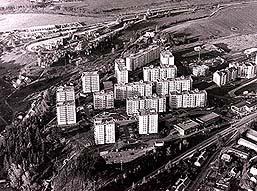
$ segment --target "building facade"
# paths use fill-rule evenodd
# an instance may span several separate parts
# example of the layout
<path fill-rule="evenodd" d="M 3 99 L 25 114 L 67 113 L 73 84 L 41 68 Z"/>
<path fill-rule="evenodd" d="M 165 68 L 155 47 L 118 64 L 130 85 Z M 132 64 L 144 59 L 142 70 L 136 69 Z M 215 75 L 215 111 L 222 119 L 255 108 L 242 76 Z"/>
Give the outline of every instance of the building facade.
<path fill-rule="evenodd" d="M 238 76 L 237 73 L 237 69 L 233 67 L 231 67 L 229 68 L 224 69 L 214 72 L 213 75 L 213 82 L 214 82 L 220 87 L 225 85 L 229 83 L 230 82 L 235 81 Z"/>
<path fill-rule="evenodd" d="M 163 65 L 155 67 L 151 65 L 150 67 L 144 67 L 143 70 L 143 77 L 144 81 L 148 81 L 155 82 L 159 80 L 170 79 L 175 78 L 177 75 L 177 67 L 174 65 Z"/>
<path fill-rule="evenodd" d="M 158 80 L 156 83 L 156 91 L 157 95 L 162 96 L 166 96 L 173 92 L 176 92 L 189 91 L 192 89 L 192 85 L 193 81 L 191 77 L 191 76 L 186 77 L 182 76 L 174 79 L 164 80 Z"/>
<path fill-rule="evenodd" d="M 170 94 L 169 99 L 169 104 L 170 108 L 190 108 L 205 107 L 207 102 L 207 92 L 204 90 L 200 91 L 197 89 L 189 91 L 184 91 L 180 93 L 178 92 L 174 92 Z"/>
<path fill-rule="evenodd" d="M 138 119 L 139 134 L 141 135 L 154 134 L 158 133 L 158 113 L 153 110 L 143 110 L 139 112 Z"/>
<path fill-rule="evenodd" d="M 152 95 L 152 91 L 153 85 L 151 82 L 147 82 L 139 81 L 140 82 L 126 83 L 128 84 L 123 83 L 117 84 L 114 85 L 114 99 L 119 100 L 124 100 L 128 98 L 130 98 L 136 96 L 150 96 Z"/>
<path fill-rule="evenodd" d="M 245 62 L 241 63 L 237 62 L 234 62 L 229 64 L 229 68 L 236 68 L 237 70 L 237 77 L 239 78 L 243 78 L 250 79 L 256 77 L 257 73 L 257 64 L 253 62 Z"/>
<path fill-rule="evenodd" d="M 206 65 L 196 65 L 198 64 L 194 65 L 190 68 L 192 68 L 192 74 L 197 77 L 203 76 L 207 76 L 209 72 L 209 67 Z"/>
<path fill-rule="evenodd" d="M 127 115 L 131 116 L 132 115 L 138 114 L 140 110 L 146 110 L 153 109 L 158 113 L 166 112 L 166 97 L 158 97 L 155 93 L 153 96 L 149 97 L 138 97 L 128 98 L 126 101 L 126 109 Z"/>
<path fill-rule="evenodd" d="M 97 145 L 104 144 L 108 144 L 115 143 L 115 121 L 112 119 L 114 118 L 95 118 L 94 121 L 94 134 L 95 144 Z"/>
<path fill-rule="evenodd" d="M 121 59 L 116 59 L 115 62 L 115 76 L 117 80 L 117 83 L 128 83 L 128 68 L 127 68 L 125 60 L 120 58 Z"/>
<path fill-rule="evenodd" d="M 93 99 L 94 109 L 109 109 L 114 108 L 114 96 L 113 91 L 109 90 L 103 90 L 99 92 L 95 92 L 93 95 Z"/>
<path fill-rule="evenodd" d="M 147 48 L 142 50 L 134 54 L 132 54 L 127 57 L 126 58 L 126 65 L 128 68 L 128 70 L 132 71 L 142 67 L 147 64 L 152 62 L 153 61 L 157 59 L 159 59 L 160 55 L 160 47 L 156 45 L 152 45 Z"/>
<path fill-rule="evenodd" d="M 100 82 L 99 73 L 96 71 L 92 71 L 94 72 L 83 72 L 82 77 L 82 89 L 83 93 L 87 93 L 96 92 L 100 91 Z"/>
<path fill-rule="evenodd" d="M 72 86 L 59 86 L 56 92 L 56 101 L 57 117 L 57 121 L 58 125 L 67 125 L 76 124 L 76 113 L 75 96 L 74 87 Z"/>
<path fill-rule="evenodd" d="M 175 59 L 173 55 L 171 50 L 163 50 L 162 52 L 161 50 L 160 57 L 160 64 L 163 65 L 174 65 L 175 63 Z"/>

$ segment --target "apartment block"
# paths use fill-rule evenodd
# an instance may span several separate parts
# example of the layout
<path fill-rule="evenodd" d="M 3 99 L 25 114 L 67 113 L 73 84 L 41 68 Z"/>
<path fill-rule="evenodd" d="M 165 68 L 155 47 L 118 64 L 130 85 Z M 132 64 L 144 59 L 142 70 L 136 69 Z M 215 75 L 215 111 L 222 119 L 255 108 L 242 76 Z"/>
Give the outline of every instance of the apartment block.
<path fill-rule="evenodd" d="M 147 64 L 150 63 L 155 60 L 160 58 L 160 47 L 156 45 L 152 45 L 148 47 L 148 48 L 140 50 L 140 51 L 134 54 L 132 54 L 127 57 L 126 58 L 126 65 L 128 68 L 128 70 L 132 71 L 142 67 Z"/>
<path fill-rule="evenodd" d="M 174 65 L 175 63 L 174 61 L 175 59 L 173 55 L 171 50 L 163 50 L 162 52 L 161 50 L 160 57 L 160 64 L 163 65 Z"/>
<path fill-rule="evenodd" d="M 176 92 L 170 93 L 169 100 L 169 104 L 170 108 L 190 108 L 205 107 L 207 102 L 207 92 L 204 90 L 200 91 L 197 89 L 193 90 L 180 92 L 182 93 Z"/>
<path fill-rule="evenodd" d="M 214 72 L 213 75 L 213 82 L 214 82 L 220 87 L 224 85 L 228 84 L 228 83 L 233 81 L 236 80 L 237 76 L 238 76 L 237 73 L 237 69 L 233 67 L 231 67 L 229 68 L 224 69 Z"/>
<path fill-rule="evenodd" d="M 56 101 L 57 117 L 57 121 L 58 125 L 66 125 L 75 124 L 76 122 L 76 113 L 75 96 L 74 87 L 72 86 L 61 86 L 57 88 L 56 95 Z"/>
<path fill-rule="evenodd" d="M 93 99 L 94 109 L 109 109 L 114 108 L 114 96 L 113 91 L 109 90 L 103 90 L 99 92 L 95 92 L 93 95 Z"/>
<path fill-rule="evenodd" d="M 154 134 L 158 133 L 158 113 L 153 110 L 143 110 L 139 112 L 138 118 L 139 134 L 141 135 Z"/>
<path fill-rule="evenodd" d="M 131 116 L 132 115 L 138 114 L 140 110 L 146 110 L 153 109 L 158 113 L 166 112 L 166 97 L 158 97 L 155 93 L 153 96 L 149 97 L 138 97 L 128 98 L 126 101 L 126 109 L 127 115 Z"/>
<path fill-rule="evenodd" d="M 203 76 L 207 76 L 209 72 L 209 66 L 202 64 L 204 65 L 198 65 L 196 64 L 191 67 L 192 71 L 192 74 L 197 77 Z"/>
<path fill-rule="evenodd" d="M 96 145 L 107 144 L 115 143 L 115 120 L 114 122 L 113 118 L 95 118 L 94 121 L 94 135 L 95 143 Z"/>
<path fill-rule="evenodd" d="M 114 85 L 114 99 L 119 100 L 124 100 L 131 97 L 138 96 L 150 96 L 152 95 L 152 91 L 153 85 L 151 82 L 147 82 L 139 81 L 140 82 L 126 83 L 128 84 L 123 83 L 117 84 Z"/>
<path fill-rule="evenodd" d="M 155 82 L 159 80 L 170 79 L 172 79 L 176 77 L 177 75 L 177 67 L 174 65 L 163 65 L 155 67 L 151 65 L 150 67 L 144 67 L 143 70 L 143 77 L 144 81 L 148 81 Z"/>
<path fill-rule="evenodd" d="M 100 91 L 100 82 L 99 73 L 96 71 L 92 71 L 94 72 L 83 72 L 82 77 L 82 89 L 83 93 L 87 93 L 96 92 Z"/>
<path fill-rule="evenodd" d="M 192 89 L 192 85 L 193 81 L 190 75 L 186 77 L 182 76 L 174 79 L 164 80 L 158 80 L 156 83 L 156 91 L 157 95 L 162 96 L 166 96 L 170 94 L 172 92 L 176 92 L 189 91 Z"/>
<path fill-rule="evenodd" d="M 126 63 L 124 59 L 120 58 L 121 59 L 116 59 L 115 62 L 115 76 L 117 80 L 117 83 L 128 83 L 128 69 L 126 65 Z"/>
<path fill-rule="evenodd" d="M 229 64 L 229 68 L 236 68 L 237 70 L 237 77 L 240 78 L 244 78 L 249 79 L 253 78 L 257 76 L 257 65 L 256 63 L 247 61 L 248 62 L 234 62 Z"/>

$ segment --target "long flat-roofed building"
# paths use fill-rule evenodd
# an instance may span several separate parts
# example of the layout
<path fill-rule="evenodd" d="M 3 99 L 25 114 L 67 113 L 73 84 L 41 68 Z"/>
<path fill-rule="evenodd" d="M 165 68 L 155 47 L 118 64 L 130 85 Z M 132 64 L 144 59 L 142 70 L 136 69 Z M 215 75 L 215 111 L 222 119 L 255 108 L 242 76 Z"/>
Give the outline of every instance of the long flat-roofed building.
<path fill-rule="evenodd" d="M 114 98 L 113 91 L 109 90 L 103 90 L 99 92 L 95 92 L 93 95 L 94 110 L 95 109 L 109 109 L 114 108 Z"/>
<path fill-rule="evenodd" d="M 211 112 L 211 113 L 201 116 L 196 119 L 196 121 L 204 125 L 214 124 L 215 123 L 220 120 L 220 115 L 216 114 L 218 113 Z"/>
<path fill-rule="evenodd" d="M 132 54 L 127 57 L 126 58 L 126 66 L 129 68 L 127 69 L 132 71 L 142 67 L 147 64 L 152 62 L 153 61 L 157 59 L 159 59 L 160 55 L 160 47 L 156 45 L 152 45 L 148 47 L 148 48 L 140 50 L 140 51 L 134 54 Z"/>
<path fill-rule="evenodd" d="M 163 50 L 162 52 L 161 50 L 160 57 L 160 64 L 163 65 L 173 65 L 175 64 L 174 60 L 175 60 L 171 50 Z"/>
<path fill-rule="evenodd" d="M 76 113 L 75 96 L 74 87 L 72 86 L 61 86 L 57 88 L 56 95 L 56 103 L 57 115 L 57 119 L 58 125 L 66 125 L 75 124 L 76 122 Z"/>
<path fill-rule="evenodd" d="M 158 96 L 154 94 L 153 96 L 147 97 L 138 97 L 128 98 L 126 101 L 126 109 L 127 115 L 133 115 L 138 114 L 140 110 L 146 110 L 153 109 L 158 113 L 166 112 L 166 98 L 165 96 L 161 97 L 158 97 Z"/>
<path fill-rule="evenodd" d="M 100 91 L 100 82 L 99 73 L 96 71 L 92 71 L 94 72 L 83 72 L 82 77 L 82 89 L 83 93 L 87 93 L 96 92 Z"/>
<path fill-rule="evenodd" d="M 189 91 L 192 89 L 192 85 L 193 81 L 191 77 L 191 76 L 186 77 L 182 76 L 174 79 L 164 80 L 158 80 L 156 83 L 156 93 L 160 96 L 166 96 L 170 94 L 172 92 L 176 92 Z"/>
<path fill-rule="evenodd" d="M 124 100 L 128 98 L 130 98 L 136 96 L 150 96 L 152 95 L 152 91 L 153 85 L 151 82 L 147 82 L 139 81 L 140 82 L 126 83 L 128 84 L 123 83 L 117 84 L 114 85 L 114 99 L 119 100 Z"/>
<path fill-rule="evenodd" d="M 126 65 L 126 63 L 124 59 L 120 58 L 121 59 L 116 59 L 115 62 L 115 76 L 117 80 L 117 83 L 128 83 L 128 69 Z"/>
<path fill-rule="evenodd" d="M 139 113 L 138 118 L 139 134 L 141 135 L 154 134 L 158 133 L 158 113 L 153 110 L 141 110 Z"/>
<path fill-rule="evenodd" d="M 190 119 L 186 121 L 185 122 L 179 123 L 175 125 L 174 124 L 174 128 L 179 132 L 179 134 L 183 136 L 188 135 L 192 133 L 197 131 L 200 126 L 200 124 Z"/>
<path fill-rule="evenodd" d="M 169 99 L 169 104 L 170 108 L 192 108 L 201 107 L 205 107 L 207 102 L 207 92 L 204 90 L 198 91 L 200 90 L 197 89 L 189 91 L 184 91 L 180 93 L 178 92 L 174 92 L 170 94 Z"/>
<path fill-rule="evenodd" d="M 96 145 L 105 144 L 115 143 L 115 120 L 114 122 L 113 118 L 95 118 L 94 121 L 94 135 L 95 143 Z"/>
<path fill-rule="evenodd" d="M 143 68 L 143 75 L 144 81 L 148 81 L 155 82 L 159 80 L 172 79 L 176 77 L 177 75 L 177 67 L 174 65 L 163 65 L 155 67 L 152 64 L 151 66 Z"/>

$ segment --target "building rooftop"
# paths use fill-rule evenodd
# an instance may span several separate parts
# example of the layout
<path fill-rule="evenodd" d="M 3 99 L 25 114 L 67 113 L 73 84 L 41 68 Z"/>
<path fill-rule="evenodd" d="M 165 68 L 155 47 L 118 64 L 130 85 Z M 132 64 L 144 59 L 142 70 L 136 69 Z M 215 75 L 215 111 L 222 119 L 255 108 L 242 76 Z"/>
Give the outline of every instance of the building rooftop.
<path fill-rule="evenodd" d="M 152 50 L 156 48 L 160 48 L 159 47 L 158 45 L 152 45 L 144 49 L 139 50 L 137 53 L 131 54 L 128 56 L 126 57 L 130 58 L 134 58 L 142 55 L 147 53 Z"/>
<path fill-rule="evenodd" d="M 94 125 L 106 124 L 115 123 L 115 122 L 113 118 L 114 117 L 95 117 L 94 120 Z"/>
<path fill-rule="evenodd" d="M 170 50 L 164 50 L 162 51 L 161 52 L 162 56 L 167 57 L 174 57 L 172 51 Z"/>
<path fill-rule="evenodd" d="M 166 96 L 158 96 L 158 95 L 154 93 L 152 96 L 136 96 L 127 98 L 127 100 L 139 100 L 152 99 L 156 99 L 165 98 L 166 100 Z"/>
<path fill-rule="evenodd" d="M 198 127 L 200 124 L 195 121 L 194 121 L 190 119 L 181 123 L 176 124 L 175 126 L 179 127 L 184 130 L 187 130 L 193 128 Z"/>
<path fill-rule="evenodd" d="M 192 77 L 190 76 L 181 76 L 179 77 L 178 77 L 170 79 L 158 79 L 157 81 L 159 82 L 172 81 L 188 80 L 192 80 Z"/>
<path fill-rule="evenodd" d="M 111 90 L 106 89 L 108 90 L 102 90 L 98 92 L 94 92 L 94 95 L 102 95 L 109 94 L 113 94 L 113 91 Z"/>
<path fill-rule="evenodd" d="M 170 95 L 177 95 L 192 94 L 197 94 L 202 93 L 207 94 L 206 90 L 203 90 L 196 89 L 188 91 L 176 92 L 171 92 Z"/>
<path fill-rule="evenodd" d="M 98 75 L 99 74 L 98 71 L 86 71 L 81 74 L 83 75 Z"/>
<path fill-rule="evenodd" d="M 139 110 L 139 114 L 140 116 L 147 115 L 158 115 L 158 114 L 155 109 L 150 109 L 146 110 Z"/>
<path fill-rule="evenodd" d="M 74 86 L 59 86 L 56 91 L 58 92 L 69 91 L 74 91 Z"/>
<path fill-rule="evenodd" d="M 221 117 L 219 115 L 213 112 L 211 113 L 197 118 L 197 119 L 202 122 L 205 123 L 212 120 Z"/>

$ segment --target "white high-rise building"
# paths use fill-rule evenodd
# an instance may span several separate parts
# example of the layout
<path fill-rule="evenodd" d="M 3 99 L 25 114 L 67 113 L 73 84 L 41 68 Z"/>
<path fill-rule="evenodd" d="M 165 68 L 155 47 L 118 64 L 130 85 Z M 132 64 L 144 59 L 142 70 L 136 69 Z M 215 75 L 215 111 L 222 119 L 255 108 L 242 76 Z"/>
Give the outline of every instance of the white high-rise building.
<path fill-rule="evenodd" d="M 161 50 L 160 57 L 160 64 L 163 65 L 173 65 L 175 64 L 174 61 L 175 60 L 171 50 L 163 50 L 162 52 Z"/>
<path fill-rule="evenodd" d="M 138 118 L 139 134 L 141 135 L 154 134 L 158 133 L 158 113 L 155 112 L 155 110 L 143 110 L 139 112 Z"/>
<path fill-rule="evenodd" d="M 127 67 L 124 59 L 120 58 L 121 59 L 116 59 L 115 62 L 115 76 L 117 80 L 117 83 L 128 83 L 128 69 Z"/>
<path fill-rule="evenodd" d="M 170 94 L 172 92 L 177 92 L 188 91 L 192 89 L 192 85 L 193 81 L 191 77 L 191 76 L 186 77 L 182 76 L 174 79 L 164 80 L 158 80 L 156 83 L 156 93 L 160 96 L 166 96 Z"/>
<path fill-rule="evenodd" d="M 103 90 L 99 92 L 95 92 L 93 95 L 94 110 L 95 109 L 109 109 L 114 108 L 114 98 L 113 91 L 107 90 Z"/>
<path fill-rule="evenodd" d="M 94 72 L 83 72 L 82 77 L 82 89 L 83 93 L 87 93 L 96 92 L 100 91 L 100 82 L 99 73 L 96 71 L 92 71 Z"/>
<path fill-rule="evenodd" d="M 104 144 L 108 144 L 115 143 L 115 121 L 112 119 L 114 118 L 95 118 L 94 121 L 94 134 L 95 144 L 97 145 Z"/>
<path fill-rule="evenodd" d="M 222 86 L 225 85 L 230 82 L 235 81 L 238 75 L 237 74 L 237 69 L 233 67 L 228 68 L 224 69 L 223 69 L 219 71 L 214 72 L 213 75 L 213 82 L 215 82 L 218 86 Z"/>
<path fill-rule="evenodd" d="M 123 83 L 117 84 L 114 85 L 114 99 L 119 100 L 123 100 L 131 97 L 138 96 L 151 96 L 152 94 L 152 89 L 153 85 L 151 82 L 147 82 L 139 81 L 140 82 L 126 83 L 128 84 Z"/>
<path fill-rule="evenodd" d="M 169 104 L 170 108 L 192 108 L 201 107 L 205 107 L 207 102 L 207 92 L 204 90 L 200 91 L 197 89 L 194 90 L 181 92 L 182 93 L 175 92 L 171 93 L 169 97 Z"/>
<path fill-rule="evenodd" d="M 134 54 L 132 54 L 127 57 L 126 58 L 126 65 L 128 68 L 128 70 L 132 71 L 142 67 L 147 64 L 152 62 L 153 61 L 157 59 L 159 59 L 160 55 L 160 47 L 156 45 L 152 45 L 148 47 L 148 48 L 140 50 L 140 51 Z"/>
<path fill-rule="evenodd" d="M 206 65 L 198 65 L 196 64 L 191 67 L 192 69 L 192 74 L 197 77 L 201 76 L 205 76 L 207 75 L 209 71 L 209 67 Z"/>
<path fill-rule="evenodd" d="M 59 86 L 56 93 L 56 103 L 57 115 L 57 119 L 58 125 L 66 125 L 75 124 L 76 122 L 76 113 L 75 96 L 74 87 L 72 86 Z"/>
<path fill-rule="evenodd" d="M 155 93 L 153 96 L 147 97 L 138 97 L 128 98 L 126 101 L 126 109 L 127 115 L 131 116 L 132 115 L 138 114 L 140 110 L 156 109 L 154 110 L 159 113 L 166 112 L 166 97 L 158 97 Z"/>
<path fill-rule="evenodd" d="M 244 78 L 249 79 L 253 78 L 257 76 L 257 64 L 255 62 L 251 62 L 247 61 L 249 62 L 234 62 L 229 64 L 229 68 L 236 68 L 237 70 L 237 77 L 240 78 Z"/>
<path fill-rule="evenodd" d="M 144 81 L 148 81 L 155 82 L 161 79 L 162 80 L 167 79 L 171 79 L 176 77 L 177 75 L 177 67 L 174 65 L 163 65 L 155 67 L 151 65 L 150 67 L 144 67 L 143 70 L 143 75 Z"/>

